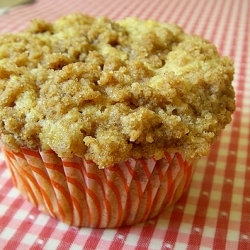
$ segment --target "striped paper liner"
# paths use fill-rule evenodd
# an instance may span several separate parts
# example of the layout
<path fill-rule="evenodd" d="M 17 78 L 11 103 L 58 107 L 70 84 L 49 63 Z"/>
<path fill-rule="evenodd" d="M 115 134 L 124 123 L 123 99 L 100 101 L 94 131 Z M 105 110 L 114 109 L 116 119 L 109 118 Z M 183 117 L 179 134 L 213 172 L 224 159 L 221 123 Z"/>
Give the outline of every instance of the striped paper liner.
<path fill-rule="evenodd" d="M 176 202 L 187 188 L 193 173 L 194 164 L 188 163 L 182 155 L 178 153 L 173 154 L 165 153 L 165 158 L 158 160 L 153 158 L 147 159 L 142 158 L 136 160 L 131 158 L 124 162 L 116 164 L 114 166 L 101 169 L 93 162 L 77 156 L 70 158 L 59 158 L 54 151 L 48 151 L 44 152 L 22 148 L 20 152 L 16 153 L 5 146 L 2 147 L 14 184 L 24 197 L 36 207 L 45 213 L 65 223 L 79 227 L 106 228 L 111 228 L 132 225 L 143 222 L 157 216 L 162 210 Z"/>

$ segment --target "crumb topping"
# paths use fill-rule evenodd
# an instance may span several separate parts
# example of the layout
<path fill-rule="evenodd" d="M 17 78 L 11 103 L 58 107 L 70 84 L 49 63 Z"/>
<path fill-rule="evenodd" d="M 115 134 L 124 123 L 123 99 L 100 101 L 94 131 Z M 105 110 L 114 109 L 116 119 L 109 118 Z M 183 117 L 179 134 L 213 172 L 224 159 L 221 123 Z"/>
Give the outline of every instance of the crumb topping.
<path fill-rule="evenodd" d="M 32 21 L 28 30 L 15 34 L 5 34 L 0 37 L 0 126 L 1 140 L 16 152 L 22 147 L 43 150 L 53 149 L 60 157 L 82 156 L 95 162 L 100 168 L 112 165 L 131 157 L 154 157 L 158 159 L 163 157 L 164 151 L 183 153 L 189 159 L 194 159 L 207 154 L 212 144 L 220 132 L 231 120 L 231 116 L 235 109 L 234 92 L 232 85 L 234 70 L 232 61 L 227 57 L 220 56 L 215 46 L 196 35 L 188 35 L 177 25 L 160 23 L 152 20 L 144 21 L 133 18 L 129 18 L 115 22 L 103 17 L 96 18 L 76 13 L 61 18 L 52 23 L 37 19 Z"/>

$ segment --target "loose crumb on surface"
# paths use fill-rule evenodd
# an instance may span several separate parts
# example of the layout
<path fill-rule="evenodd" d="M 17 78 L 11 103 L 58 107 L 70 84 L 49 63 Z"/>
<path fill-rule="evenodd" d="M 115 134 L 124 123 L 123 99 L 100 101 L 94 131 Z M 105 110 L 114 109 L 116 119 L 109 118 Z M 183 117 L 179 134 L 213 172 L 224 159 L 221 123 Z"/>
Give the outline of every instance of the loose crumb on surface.
<path fill-rule="evenodd" d="M 52 24 L 39 19 L 32 21 L 28 30 L 15 34 L 5 34 L 0 37 L 0 126 L 1 140 L 16 152 L 22 147 L 43 150 L 53 149 L 60 157 L 82 156 L 92 160 L 102 167 L 109 166 L 132 157 L 151 157 L 162 158 L 165 150 L 183 153 L 189 159 L 194 159 L 207 154 L 212 144 L 220 132 L 231 120 L 231 116 L 235 108 L 234 91 L 231 83 L 233 79 L 234 69 L 232 61 L 227 57 L 221 57 L 218 53 L 216 47 L 198 36 L 185 34 L 181 28 L 175 25 L 159 23 L 153 20 L 143 21 L 131 18 L 115 22 L 103 17 L 97 18 L 75 13 L 61 18 Z"/>

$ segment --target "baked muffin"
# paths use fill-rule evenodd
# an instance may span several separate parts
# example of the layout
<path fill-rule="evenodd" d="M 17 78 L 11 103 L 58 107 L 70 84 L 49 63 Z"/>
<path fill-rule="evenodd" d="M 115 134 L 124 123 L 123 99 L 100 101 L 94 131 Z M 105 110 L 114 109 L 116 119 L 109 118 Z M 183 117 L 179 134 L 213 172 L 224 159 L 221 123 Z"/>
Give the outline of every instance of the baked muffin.
<path fill-rule="evenodd" d="M 234 71 L 233 63 L 228 57 L 220 56 L 214 45 L 196 35 L 188 35 L 179 27 L 173 24 L 160 23 L 152 20 L 144 21 L 133 18 L 117 21 L 112 21 L 105 17 L 96 18 L 77 13 L 62 17 L 53 23 L 38 19 L 31 22 L 27 30 L 14 34 L 5 34 L 0 37 L 0 126 L 1 146 L 6 156 L 6 162 L 11 172 L 14 183 L 24 196 L 39 209 L 68 224 L 83 227 L 118 227 L 138 223 L 157 216 L 161 211 L 175 202 L 187 187 L 193 172 L 195 162 L 202 156 L 207 155 L 211 146 L 221 131 L 231 120 L 231 116 L 235 109 L 235 95 L 232 83 Z"/>

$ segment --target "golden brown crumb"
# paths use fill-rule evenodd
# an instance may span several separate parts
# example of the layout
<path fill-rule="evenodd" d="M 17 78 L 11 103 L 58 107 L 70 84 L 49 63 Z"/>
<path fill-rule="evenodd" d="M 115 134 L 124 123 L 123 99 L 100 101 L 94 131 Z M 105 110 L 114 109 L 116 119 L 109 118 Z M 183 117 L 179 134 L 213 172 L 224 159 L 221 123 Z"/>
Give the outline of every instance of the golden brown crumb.
<path fill-rule="evenodd" d="M 112 165 L 117 162 L 123 161 L 130 157 L 162 157 L 165 150 L 172 152 L 178 151 L 186 155 L 188 159 L 196 158 L 206 154 L 219 133 L 231 120 L 231 115 L 235 109 L 234 92 L 232 85 L 234 70 L 232 62 L 229 58 L 219 56 L 215 46 L 197 36 L 185 34 L 177 25 L 164 24 L 153 21 L 142 21 L 132 18 L 114 22 L 106 18 L 95 18 L 79 14 L 71 14 L 51 24 L 41 20 L 32 21 L 28 30 L 17 34 L 8 34 L 0 36 L 0 126 L 1 140 L 17 152 L 21 146 L 42 150 L 53 149 L 60 157 L 83 156 L 94 161 L 101 167 Z"/>

